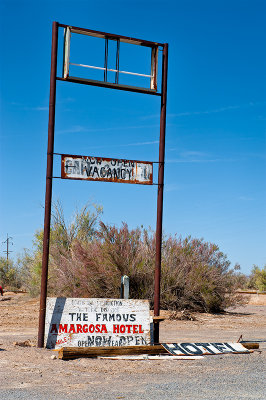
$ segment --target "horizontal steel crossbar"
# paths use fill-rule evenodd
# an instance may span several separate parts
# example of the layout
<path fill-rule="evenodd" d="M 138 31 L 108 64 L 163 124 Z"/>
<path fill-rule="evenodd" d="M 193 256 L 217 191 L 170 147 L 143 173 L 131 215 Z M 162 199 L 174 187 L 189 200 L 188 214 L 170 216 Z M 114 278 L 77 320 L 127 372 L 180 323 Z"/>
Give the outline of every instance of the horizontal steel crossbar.
<path fill-rule="evenodd" d="M 149 94 L 157 96 L 162 96 L 162 94 L 157 92 L 153 89 L 149 89 L 145 88 L 131 86 L 106 82 L 87 79 L 70 76 L 66 78 L 56 77 L 57 80 L 65 82 L 69 82 L 83 84 L 102 87 L 121 90 L 140 93 Z"/>
<path fill-rule="evenodd" d="M 107 38 L 113 40 L 117 40 L 118 38 L 121 42 L 130 43 L 143 46 L 152 47 L 157 47 L 159 46 L 164 47 L 165 43 L 153 42 L 149 41 L 121 35 L 106 33 L 108 32 L 103 32 L 89 29 L 77 27 L 59 23 L 58 26 L 62 28 L 69 28 L 73 33 L 82 34 L 86 34 L 90 36 L 93 36 L 101 38 Z"/>
<path fill-rule="evenodd" d="M 139 73 L 124 71 L 115 69 L 111 69 L 107 68 L 94 66 L 82 64 L 73 63 L 69 63 L 69 65 L 79 66 L 82 67 L 94 69 L 101 70 L 105 70 L 113 72 L 117 72 L 125 74 L 140 76 L 151 78 L 154 78 L 154 75 L 141 74 Z"/>

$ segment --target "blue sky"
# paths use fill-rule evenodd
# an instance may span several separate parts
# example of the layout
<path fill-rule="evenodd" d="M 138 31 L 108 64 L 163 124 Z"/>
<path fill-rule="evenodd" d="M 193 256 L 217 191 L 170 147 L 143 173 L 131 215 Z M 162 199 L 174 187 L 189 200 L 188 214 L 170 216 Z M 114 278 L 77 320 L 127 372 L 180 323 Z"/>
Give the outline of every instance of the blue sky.
<path fill-rule="evenodd" d="M 1 25 L 1 65 L 0 166 L 2 171 L 0 181 L 0 253 L 4 256 L 6 233 L 13 237 L 13 258 L 25 247 L 30 249 L 35 231 L 43 227 L 45 184 L 52 21 L 169 44 L 168 96 L 167 109 L 165 188 L 163 228 L 166 234 L 189 235 L 217 244 L 233 264 L 239 262 L 243 272 L 249 273 L 254 263 L 262 267 L 266 262 L 266 213 L 266 160 L 265 109 L 266 103 L 265 2 L 259 0 L 187 1 L 103 1 L 99 2 L 77 1 L 24 1 L 0 0 Z M 58 82 L 57 93 L 55 139 L 55 152 L 154 161 L 158 159 L 160 97 Z M 155 229 L 156 217 L 156 186 L 148 186 L 74 181 L 54 179 L 53 200 L 60 199 L 69 219 L 73 210 L 89 201 L 101 204 L 104 210 L 103 221 L 119 226 L 123 220 L 132 228 L 141 225 Z M 75 48 L 72 62 L 89 63 L 95 50 L 95 65 L 99 65 L 101 58 L 94 45 L 79 41 Z M 136 54 L 128 52 L 123 60 L 129 70 L 146 74 L 146 65 Z M 59 176 L 58 162 L 55 162 L 54 175 Z"/>

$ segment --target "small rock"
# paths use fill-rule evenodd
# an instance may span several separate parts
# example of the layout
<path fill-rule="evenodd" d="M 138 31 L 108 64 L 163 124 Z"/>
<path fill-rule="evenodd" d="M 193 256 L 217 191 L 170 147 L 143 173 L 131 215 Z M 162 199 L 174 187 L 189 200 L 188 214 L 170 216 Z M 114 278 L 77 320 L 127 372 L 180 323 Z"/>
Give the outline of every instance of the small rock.
<path fill-rule="evenodd" d="M 52 355 L 51 358 L 53 360 L 57 359 L 56 355 Z"/>

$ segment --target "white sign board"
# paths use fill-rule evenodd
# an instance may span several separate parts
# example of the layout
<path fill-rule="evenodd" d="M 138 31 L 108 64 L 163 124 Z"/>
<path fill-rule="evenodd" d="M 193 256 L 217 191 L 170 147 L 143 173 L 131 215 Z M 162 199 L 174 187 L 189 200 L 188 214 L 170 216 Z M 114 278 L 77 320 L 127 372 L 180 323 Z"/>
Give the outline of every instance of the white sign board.
<path fill-rule="evenodd" d="M 242 344 L 237 342 L 236 343 L 229 342 L 223 343 L 219 342 L 215 343 L 209 343 L 172 343 L 170 344 L 162 343 L 162 346 L 170 353 L 175 356 L 187 356 L 191 355 L 195 356 L 208 355 L 220 354 L 233 353 L 249 353 L 249 350 L 245 348 Z"/>
<path fill-rule="evenodd" d="M 149 304 L 148 300 L 103 299 L 99 298 L 90 299 L 88 298 L 47 298 L 47 302 L 45 328 L 45 343 L 47 348 L 76 347 L 122 346 L 127 346 L 150 345 L 150 325 Z"/>
<path fill-rule="evenodd" d="M 120 159 L 83 156 L 69 155 L 61 155 L 61 179 L 77 179 L 97 181 L 102 181 L 126 183 L 152 185 L 153 183 L 153 163 L 146 161 L 140 161 Z"/>

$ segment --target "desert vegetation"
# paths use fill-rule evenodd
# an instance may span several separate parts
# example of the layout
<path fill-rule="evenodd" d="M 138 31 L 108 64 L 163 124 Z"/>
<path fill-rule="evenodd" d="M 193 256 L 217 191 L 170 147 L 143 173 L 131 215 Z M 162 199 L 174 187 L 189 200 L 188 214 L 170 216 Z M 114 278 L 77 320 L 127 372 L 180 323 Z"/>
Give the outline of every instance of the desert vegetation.
<path fill-rule="evenodd" d="M 48 285 L 48 293 L 52 296 L 87 297 L 104 297 L 115 298 L 119 297 L 121 276 L 128 275 L 130 279 L 130 298 L 149 299 L 152 307 L 153 303 L 155 252 L 155 232 L 142 228 L 130 229 L 125 222 L 119 228 L 101 222 L 102 208 L 96 205 L 87 205 L 75 213 L 70 224 L 66 223 L 61 203 L 55 203 L 52 219 Z M 207 312 L 220 312 L 227 306 L 237 304 L 241 299 L 237 294 L 237 289 L 245 287 L 254 288 L 265 290 L 266 267 L 261 270 L 257 267 L 253 268 L 252 274 L 249 278 L 240 273 L 240 265 L 230 268 L 230 262 L 215 244 L 208 243 L 203 240 L 189 237 L 183 238 L 176 236 L 164 236 L 162 246 L 161 301 L 161 308 L 173 310 L 189 310 Z M 25 288 L 34 296 L 39 295 L 41 274 L 43 230 L 39 230 L 35 235 L 32 252 L 26 249 L 14 264 L 3 259 L 0 260 L 0 281 L 5 285 Z"/>

